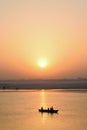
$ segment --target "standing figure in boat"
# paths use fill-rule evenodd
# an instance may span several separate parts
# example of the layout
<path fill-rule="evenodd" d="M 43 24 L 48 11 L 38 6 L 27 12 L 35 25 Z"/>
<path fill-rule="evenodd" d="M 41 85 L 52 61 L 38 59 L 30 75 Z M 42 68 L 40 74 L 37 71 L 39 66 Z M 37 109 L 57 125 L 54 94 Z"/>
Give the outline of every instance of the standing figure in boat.
<path fill-rule="evenodd" d="M 53 106 L 49 109 L 52 111 L 54 110 Z"/>
<path fill-rule="evenodd" d="M 43 110 L 43 107 L 41 107 L 41 110 Z"/>

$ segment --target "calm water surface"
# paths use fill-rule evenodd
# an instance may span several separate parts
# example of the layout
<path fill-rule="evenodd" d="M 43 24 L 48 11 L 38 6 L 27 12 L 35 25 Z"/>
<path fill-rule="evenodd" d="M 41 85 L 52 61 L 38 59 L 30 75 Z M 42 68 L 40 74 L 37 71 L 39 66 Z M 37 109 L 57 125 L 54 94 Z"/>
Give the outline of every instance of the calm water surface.
<path fill-rule="evenodd" d="M 26 91 L 0 92 L 0 130 L 87 130 L 87 89 L 86 92 L 82 91 L 74 91 L 56 90 L 29 90 L 31 91 Z M 46 113 L 42 114 L 38 112 L 38 108 L 42 107 L 40 106 L 47 107 L 53 106 L 58 109 L 59 109 L 59 113 L 57 114 L 48 114 Z"/>

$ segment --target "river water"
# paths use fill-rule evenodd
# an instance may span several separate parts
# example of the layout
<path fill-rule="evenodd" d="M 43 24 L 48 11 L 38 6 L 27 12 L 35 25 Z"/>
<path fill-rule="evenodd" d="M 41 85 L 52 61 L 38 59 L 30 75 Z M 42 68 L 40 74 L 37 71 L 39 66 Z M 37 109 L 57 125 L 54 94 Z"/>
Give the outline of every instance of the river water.
<path fill-rule="evenodd" d="M 25 90 L 9 91 L 3 90 L 5 91 L 0 91 L 0 130 L 87 130 L 87 90 L 70 90 L 72 91 L 66 90 Z M 57 114 L 49 114 L 45 113 L 41 114 L 38 110 L 42 105 L 45 108 L 53 106 L 54 108 L 59 109 L 59 113 Z"/>

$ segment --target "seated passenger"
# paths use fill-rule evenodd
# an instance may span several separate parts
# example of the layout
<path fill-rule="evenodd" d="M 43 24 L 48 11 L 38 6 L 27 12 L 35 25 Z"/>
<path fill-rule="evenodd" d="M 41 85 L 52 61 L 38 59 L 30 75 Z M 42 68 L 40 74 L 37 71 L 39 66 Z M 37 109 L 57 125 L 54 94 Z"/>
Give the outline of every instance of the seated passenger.
<path fill-rule="evenodd" d="M 49 109 L 52 110 L 53 110 L 53 106 Z"/>
<path fill-rule="evenodd" d="M 41 107 L 41 110 L 43 110 L 43 107 Z"/>

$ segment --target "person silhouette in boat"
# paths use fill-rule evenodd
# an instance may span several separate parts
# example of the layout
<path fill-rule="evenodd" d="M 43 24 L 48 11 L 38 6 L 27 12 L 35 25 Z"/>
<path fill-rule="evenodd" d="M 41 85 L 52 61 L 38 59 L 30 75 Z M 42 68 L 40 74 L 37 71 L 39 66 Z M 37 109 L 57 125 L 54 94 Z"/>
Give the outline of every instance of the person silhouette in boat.
<path fill-rule="evenodd" d="M 41 110 L 43 110 L 43 107 L 41 107 Z"/>
<path fill-rule="evenodd" d="M 54 110 L 53 106 L 49 109 L 52 111 Z"/>
<path fill-rule="evenodd" d="M 50 110 L 48 107 L 48 112 Z"/>

